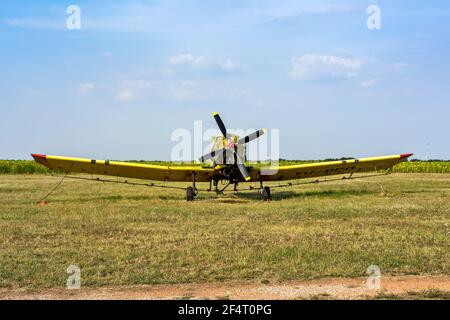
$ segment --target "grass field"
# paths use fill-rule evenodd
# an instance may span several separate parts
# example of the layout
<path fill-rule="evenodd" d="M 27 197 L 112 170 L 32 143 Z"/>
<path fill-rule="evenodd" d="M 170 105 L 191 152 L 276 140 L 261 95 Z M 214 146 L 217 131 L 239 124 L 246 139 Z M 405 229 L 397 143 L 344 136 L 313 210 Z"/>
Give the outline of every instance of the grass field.
<path fill-rule="evenodd" d="M 284 189 L 275 189 L 272 202 L 261 202 L 255 191 L 217 196 L 212 193 L 201 193 L 194 203 L 186 203 L 183 191 L 140 187 L 75 180 L 67 180 L 48 200 L 48 204 L 35 204 L 61 179 L 45 175 L 0 175 L 0 288 L 60 288 L 65 286 L 68 275 L 65 271 L 70 264 L 81 267 L 82 285 L 92 287 L 127 285 L 226 281 L 230 280 L 263 282 L 331 277 L 365 277 L 367 266 L 377 264 L 385 275 L 450 275 L 450 174 L 400 174 L 350 181 L 342 181 Z"/>

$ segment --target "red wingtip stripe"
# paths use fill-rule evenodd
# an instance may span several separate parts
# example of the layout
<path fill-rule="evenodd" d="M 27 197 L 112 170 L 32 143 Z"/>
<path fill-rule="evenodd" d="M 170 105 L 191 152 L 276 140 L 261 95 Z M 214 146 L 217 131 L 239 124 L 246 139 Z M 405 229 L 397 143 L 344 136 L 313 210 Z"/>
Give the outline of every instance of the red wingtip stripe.
<path fill-rule="evenodd" d="M 38 158 L 42 159 L 46 159 L 47 155 L 37 154 L 31 154 L 34 159 Z"/>
<path fill-rule="evenodd" d="M 408 154 L 401 154 L 400 157 L 402 159 L 410 157 L 414 154 L 410 153 L 406 153 Z"/>

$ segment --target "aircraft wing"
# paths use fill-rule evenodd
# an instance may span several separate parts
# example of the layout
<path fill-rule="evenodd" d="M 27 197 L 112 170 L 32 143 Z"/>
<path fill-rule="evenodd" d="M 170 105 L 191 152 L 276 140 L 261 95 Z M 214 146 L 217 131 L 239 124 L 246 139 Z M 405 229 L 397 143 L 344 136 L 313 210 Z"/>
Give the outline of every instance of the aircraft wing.
<path fill-rule="evenodd" d="M 366 158 L 327 162 L 311 163 L 306 164 L 282 166 L 272 167 L 268 167 L 268 169 L 250 168 L 248 170 L 252 181 L 259 181 L 261 175 L 262 181 L 273 181 L 290 180 L 328 176 L 335 175 L 368 172 L 373 172 L 381 170 L 386 170 L 399 163 L 404 161 L 413 154 L 403 154 L 399 155 Z"/>
<path fill-rule="evenodd" d="M 81 173 L 122 177 L 160 181 L 192 181 L 192 176 L 195 172 L 195 179 L 199 182 L 209 182 L 214 174 L 214 168 L 204 168 L 200 166 L 166 166 L 132 163 L 103 160 L 97 160 L 56 156 L 35 154 L 31 154 L 35 161 L 51 169 L 68 173 Z"/>

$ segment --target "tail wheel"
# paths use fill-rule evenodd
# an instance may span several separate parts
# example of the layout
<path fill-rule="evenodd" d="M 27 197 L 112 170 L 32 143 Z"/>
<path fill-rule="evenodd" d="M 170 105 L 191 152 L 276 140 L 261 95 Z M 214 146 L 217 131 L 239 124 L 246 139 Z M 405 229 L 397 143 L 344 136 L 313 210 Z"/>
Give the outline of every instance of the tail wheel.
<path fill-rule="evenodd" d="M 265 187 L 261 190 L 261 193 L 263 200 L 267 201 L 271 200 L 271 194 L 270 187 L 267 186 Z"/>
<path fill-rule="evenodd" d="M 195 197 L 196 192 L 195 192 L 194 188 L 190 186 L 186 190 L 186 200 L 189 201 L 193 201 Z"/>

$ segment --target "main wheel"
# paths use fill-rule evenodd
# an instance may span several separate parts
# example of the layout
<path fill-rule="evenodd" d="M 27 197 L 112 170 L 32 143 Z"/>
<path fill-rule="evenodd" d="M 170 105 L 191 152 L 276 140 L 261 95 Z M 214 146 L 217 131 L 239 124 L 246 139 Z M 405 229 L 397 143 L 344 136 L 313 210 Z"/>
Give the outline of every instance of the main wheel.
<path fill-rule="evenodd" d="M 195 196 L 195 192 L 194 188 L 190 186 L 186 190 L 186 200 L 189 201 L 193 201 Z"/>
<path fill-rule="evenodd" d="M 263 188 L 261 192 L 263 199 L 263 200 L 267 201 L 271 200 L 271 194 L 270 187 L 267 186 Z"/>

